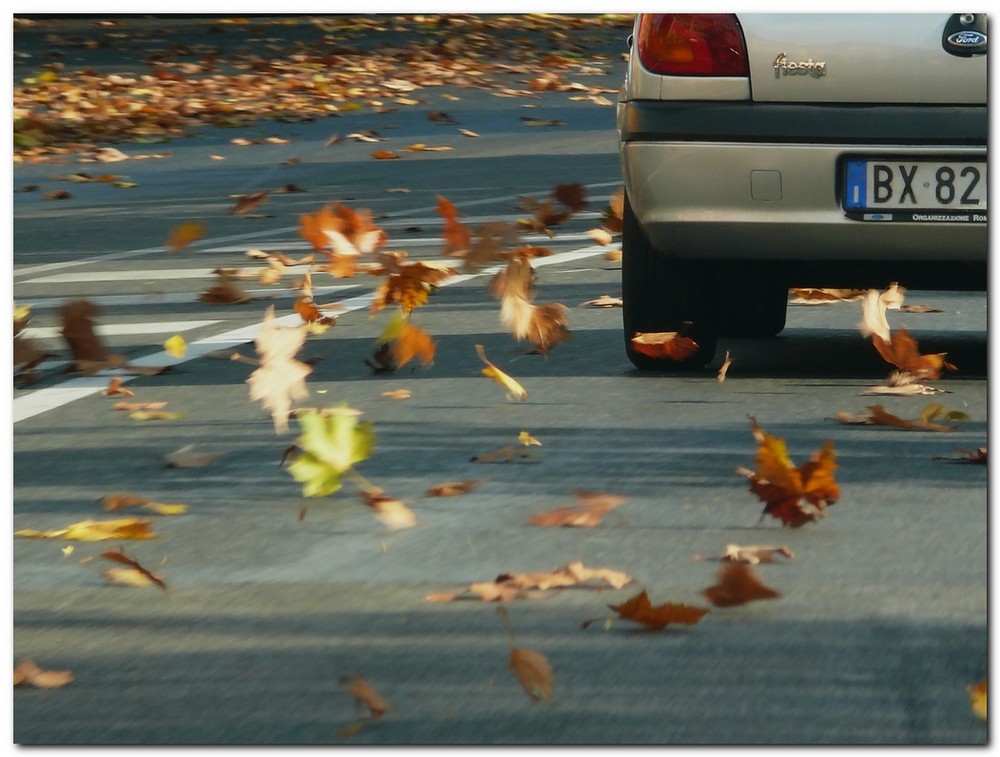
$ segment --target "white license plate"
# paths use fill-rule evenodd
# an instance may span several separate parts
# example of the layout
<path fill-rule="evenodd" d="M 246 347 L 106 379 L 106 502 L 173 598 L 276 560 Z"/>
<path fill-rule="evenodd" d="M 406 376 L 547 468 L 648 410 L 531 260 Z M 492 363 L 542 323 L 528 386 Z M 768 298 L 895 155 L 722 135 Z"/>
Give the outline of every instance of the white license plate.
<path fill-rule="evenodd" d="M 967 160 L 934 160 L 920 161 L 893 159 L 846 160 L 843 206 L 850 216 L 866 220 L 958 221 L 986 222 L 987 198 L 987 165 L 985 161 Z"/>

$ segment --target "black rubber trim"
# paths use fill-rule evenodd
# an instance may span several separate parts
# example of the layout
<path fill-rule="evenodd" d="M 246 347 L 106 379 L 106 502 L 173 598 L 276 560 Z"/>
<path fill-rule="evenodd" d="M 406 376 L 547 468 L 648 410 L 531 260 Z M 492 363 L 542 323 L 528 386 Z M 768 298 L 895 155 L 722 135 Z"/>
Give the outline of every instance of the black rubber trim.
<path fill-rule="evenodd" d="M 861 144 L 986 146 L 989 121 L 986 106 L 865 105 L 666 101 L 636 100 L 625 103 L 620 137 L 623 142 L 702 141 L 834 144 Z"/>

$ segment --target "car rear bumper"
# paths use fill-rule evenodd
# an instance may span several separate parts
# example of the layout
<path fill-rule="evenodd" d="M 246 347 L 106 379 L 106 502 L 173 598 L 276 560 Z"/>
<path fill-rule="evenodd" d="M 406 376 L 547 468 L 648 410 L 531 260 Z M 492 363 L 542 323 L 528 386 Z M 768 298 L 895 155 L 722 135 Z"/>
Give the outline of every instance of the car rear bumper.
<path fill-rule="evenodd" d="M 841 261 L 866 259 L 939 262 L 955 261 L 986 262 L 989 242 L 986 223 L 973 220 L 935 223 L 927 212 L 906 221 L 865 221 L 848 218 L 841 205 L 841 161 L 848 156 L 907 158 L 986 158 L 985 143 L 980 147 L 905 143 L 882 144 L 786 142 L 680 141 L 666 137 L 644 140 L 633 137 L 621 143 L 621 159 L 626 190 L 636 218 L 655 248 L 684 258 Z"/>

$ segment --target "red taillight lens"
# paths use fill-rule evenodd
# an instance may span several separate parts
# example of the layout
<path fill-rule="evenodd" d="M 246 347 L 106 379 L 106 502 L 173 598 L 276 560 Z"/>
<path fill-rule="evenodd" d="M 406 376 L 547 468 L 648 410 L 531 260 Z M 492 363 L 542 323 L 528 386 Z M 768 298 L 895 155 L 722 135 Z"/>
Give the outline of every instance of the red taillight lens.
<path fill-rule="evenodd" d="M 748 62 L 742 34 L 736 16 L 729 14 L 645 14 L 641 19 L 636 42 L 640 63 L 652 73 L 679 76 L 747 76 L 749 72 Z"/>

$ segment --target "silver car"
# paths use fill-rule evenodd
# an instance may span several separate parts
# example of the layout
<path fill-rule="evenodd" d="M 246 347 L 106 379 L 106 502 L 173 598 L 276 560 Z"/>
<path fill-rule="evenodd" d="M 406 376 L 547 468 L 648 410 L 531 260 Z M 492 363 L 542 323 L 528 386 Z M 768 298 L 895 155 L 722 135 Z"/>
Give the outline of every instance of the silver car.
<path fill-rule="evenodd" d="M 771 337 L 784 329 L 788 287 L 884 287 L 894 280 L 909 288 L 985 290 L 987 277 L 987 20 L 985 14 L 647 14 L 637 16 L 616 116 L 625 189 L 623 217 L 623 290 L 625 341 L 629 357 L 638 368 L 663 368 L 664 362 L 636 351 L 630 342 L 635 333 L 680 331 L 700 346 L 686 363 L 704 366 L 714 355 L 717 336 Z"/>

